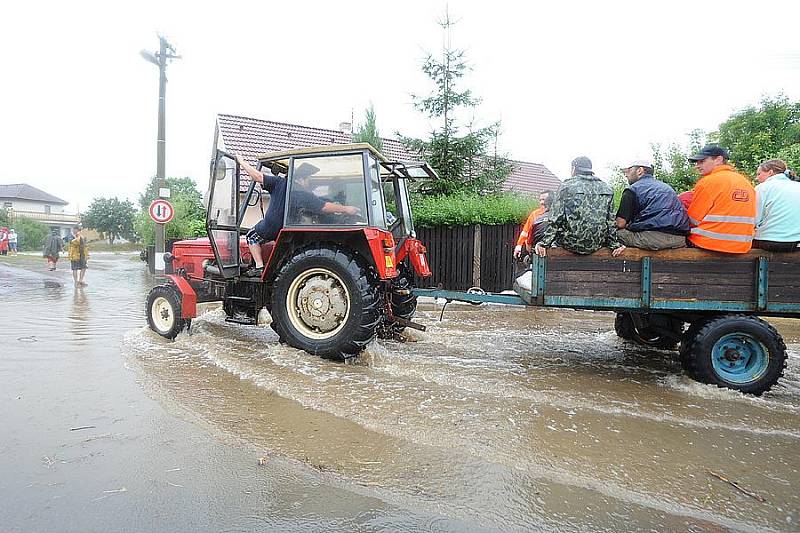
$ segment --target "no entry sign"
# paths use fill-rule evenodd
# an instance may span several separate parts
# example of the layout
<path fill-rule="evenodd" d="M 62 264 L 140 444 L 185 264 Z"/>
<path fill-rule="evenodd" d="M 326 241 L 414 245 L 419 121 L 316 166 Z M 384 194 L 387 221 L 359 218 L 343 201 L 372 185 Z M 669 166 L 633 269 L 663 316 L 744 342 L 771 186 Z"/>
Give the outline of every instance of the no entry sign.
<path fill-rule="evenodd" d="M 165 224 L 172 220 L 174 213 L 174 209 L 169 201 L 162 199 L 156 199 L 150 204 L 149 213 L 152 219 L 157 223 Z"/>

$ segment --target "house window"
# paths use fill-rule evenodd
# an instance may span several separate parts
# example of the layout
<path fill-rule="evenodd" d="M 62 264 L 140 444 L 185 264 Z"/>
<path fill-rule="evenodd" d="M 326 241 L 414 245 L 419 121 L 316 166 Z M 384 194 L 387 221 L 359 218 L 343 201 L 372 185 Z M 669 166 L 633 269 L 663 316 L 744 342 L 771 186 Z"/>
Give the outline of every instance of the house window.
<path fill-rule="evenodd" d="M 51 212 L 51 206 L 49 205 L 45 205 L 45 212 L 46 214 L 50 214 Z"/>

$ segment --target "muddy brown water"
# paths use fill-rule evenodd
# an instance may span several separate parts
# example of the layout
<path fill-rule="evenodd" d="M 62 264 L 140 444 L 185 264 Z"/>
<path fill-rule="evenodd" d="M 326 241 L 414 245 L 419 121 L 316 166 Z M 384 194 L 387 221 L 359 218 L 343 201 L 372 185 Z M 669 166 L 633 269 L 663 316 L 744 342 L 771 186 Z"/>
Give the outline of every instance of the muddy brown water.
<path fill-rule="evenodd" d="M 639 347 L 616 338 L 613 331 L 613 314 L 450 304 L 440 322 L 440 304 L 424 302 L 417 320 L 429 326 L 426 333 L 410 332 L 408 342 L 378 341 L 349 365 L 326 361 L 283 345 L 269 327 L 247 327 L 226 323 L 220 310 L 211 310 L 194 321 L 191 334 L 183 333 L 172 343 L 148 331 L 139 310 L 135 320 L 124 303 L 140 305 L 150 280 L 135 262 L 110 263 L 109 272 L 126 271 L 123 297 L 92 297 L 83 302 L 69 291 L 66 319 L 71 326 L 65 349 L 83 345 L 108 351 L 105 334 L 86 322 L 86 316 L 105 316 L 118 339 L 110 351 L 116 364 L 130 368 L 142 390 L 164 408 L 234 448 L 251 449 L 279 465 L 288 488 L 314 483 L 323 494 L 312 512 L 308 507 L 281 509 L 282 522 L 266 520 L 266 528 L 304 530 L 308 515 L 324 517 L 309 523 L 338 529 L 479 530 L 797 530 L 800 426 L 800 327 L 792 320 L 775 320 L 789 347 L 789 367 L 780 385 L 760 399 L 696 383 L 683 376 L 673 353 Z M 359 515 L 364 504 L 374 512 L 369 517 L 331 525 L 333 515 Z M 711 475 L 711 471 L 739 484 L 749 495 Z M 35 294 L 62 290 L 41 284 Z M 236 482 L 224 477 L 220 482 L 228 488 Z M 269 470 L 256 470 L 255 476 L 271 474 Z M 349 495 L 336 504 L 336 493 Z"/>

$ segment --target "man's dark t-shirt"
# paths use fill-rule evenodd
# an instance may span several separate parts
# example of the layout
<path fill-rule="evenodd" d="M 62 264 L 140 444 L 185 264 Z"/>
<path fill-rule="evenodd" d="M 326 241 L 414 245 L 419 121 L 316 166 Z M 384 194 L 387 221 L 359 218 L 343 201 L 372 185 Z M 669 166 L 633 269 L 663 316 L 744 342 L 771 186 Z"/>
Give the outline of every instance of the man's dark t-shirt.
<path fill-rule="evenodd" d="M 615 217 L 624 219 L 628 223 L 633 221 L 638 213 L 637 205 L 635 194 L 631 189 L 627 188 L 623 190 L 619 207 Z"/>
<path fill-rule="evenodd" d="M 275 240 L 283 225 L 284 213 L 286 202 L 287 179 L 270 174 L 265 174 L 262 188 L 270 194 L 270 202 L 263 219 L 254 226 L 255 231 L 267 241 Z M 302 190 L 295 183 L 293 208 L 302 208 L 316 213 L 320 213 L 326 201 L 307 191 Z"/>

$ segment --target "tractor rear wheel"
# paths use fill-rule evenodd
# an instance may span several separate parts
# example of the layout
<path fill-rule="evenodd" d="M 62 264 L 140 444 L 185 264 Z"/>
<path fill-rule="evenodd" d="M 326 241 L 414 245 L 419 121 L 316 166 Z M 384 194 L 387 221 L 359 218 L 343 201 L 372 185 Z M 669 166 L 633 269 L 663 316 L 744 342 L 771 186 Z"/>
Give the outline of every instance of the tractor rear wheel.
<path fill-rule="evenodd" d="M 413 319 L 417 306 L 417 296 L 409 292 L 413 288 L 412 277 L 407 267 L 402 262 L 399 266 L 399 272 L 397 277 L 393 282 L 393 289 L 399 289 L 400 293 L 396 292 L 392 292 L 389 296 L 389 303 L 393 316 L 407 320 Z M 378 337 L 384 339 L 394 339 L 407 328 L 407 327 L 396 322 L 390 322 L 384 319 L 378 329 Z M 410 293 L 404 294 L 406 290 Z"/>
<path fill-rule="evenodd" d="M 180 294 L 174 286 L 166 284 L 154 287 L 148 295 L 145 310 L 149 326 L 154 331 L 165 338 L 174 339 L 178 333 L 188 326 L 189 321 L 181 316 L 181 301 Z"/>
<path fill-rule="evenodd" d="M 747 315 L 727 315 L 713 318 L 704 323 L 696 332 L 687 359 L 691 375 L 699 381 L 756 395 L 760 395 L 770 389 L 782 376 L 786 365 L 786 349 L 783 339 L 773 326 L 758 317 Z"/>
<path fill-rule="evenodd" d="M 327 358 L 343 360 L 356 355 L 375 337 L 378 324 L 381 318 L 381 305 L 377 283 L 370 276 L 367 266 L 357 253 L 334 245 L 323 244 L 298 250 L 283 266 L 275 280 L 271 306 L 272 310 L 273 327 L 283 341 L 296 348 Z"/>

